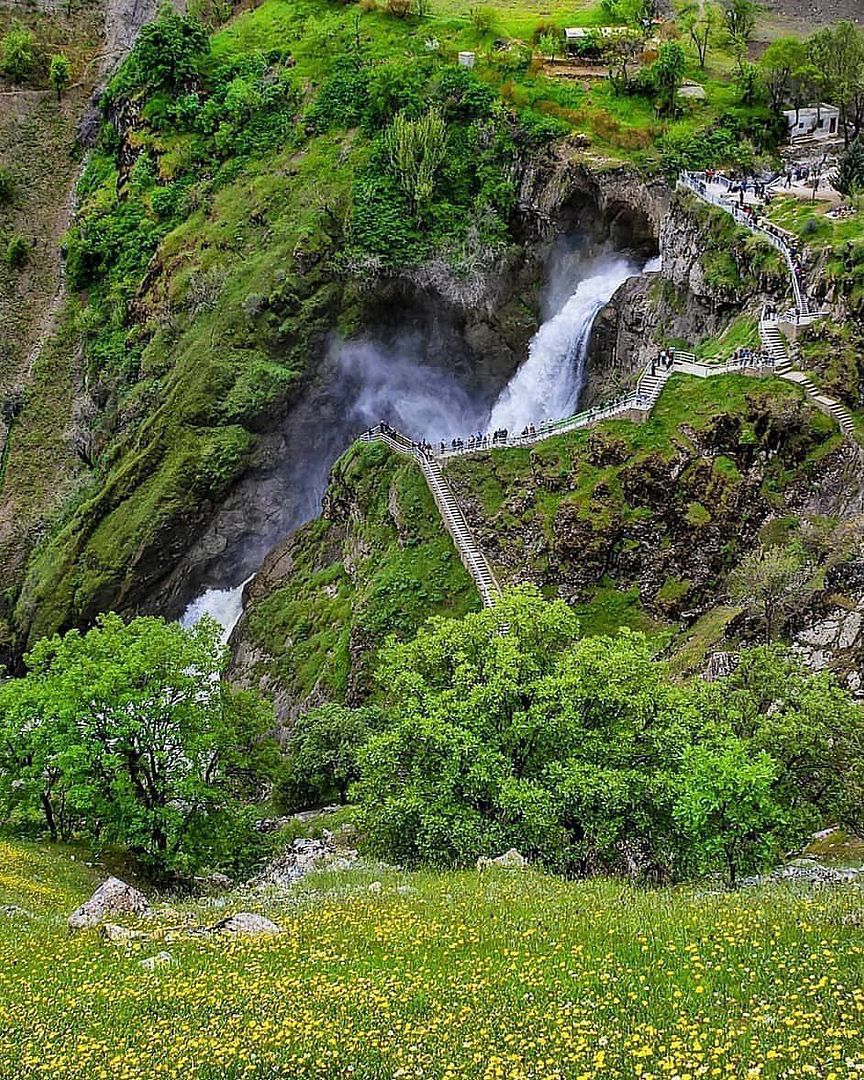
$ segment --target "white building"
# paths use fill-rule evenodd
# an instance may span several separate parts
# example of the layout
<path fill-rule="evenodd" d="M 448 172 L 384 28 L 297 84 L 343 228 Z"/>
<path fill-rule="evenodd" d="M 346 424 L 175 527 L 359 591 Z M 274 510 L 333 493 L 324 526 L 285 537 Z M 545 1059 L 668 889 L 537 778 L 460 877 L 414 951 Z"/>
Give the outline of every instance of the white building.
<path fill-rule="evenodd" d="M 804 107 L 798 110 L 788 110 L 783 113 L 787 120 L 789 140 L 793 142 L 803 139 L 830 139 L 836 137 L 839 133 L 840 119 L 840 111 L 836 106 L 824 104 Z"/>

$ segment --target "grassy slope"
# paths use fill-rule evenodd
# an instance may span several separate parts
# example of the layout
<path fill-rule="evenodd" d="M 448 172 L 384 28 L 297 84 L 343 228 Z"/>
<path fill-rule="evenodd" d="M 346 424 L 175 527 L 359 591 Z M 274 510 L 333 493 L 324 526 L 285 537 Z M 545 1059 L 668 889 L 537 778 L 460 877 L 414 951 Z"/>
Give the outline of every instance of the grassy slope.
<path fill-rule="evenodd" d="M 387 635 L 409 638 L 430 614 L 462 615 L 480 604 L 474 585 L 459 561 L 418 466 L 377 445 L 358 444 L 337 463 L 328 491 L 329 514 L 302 528 L 287 544 L 291 562 L 290 577 L 253 601 L 247 613 L 247 639 L 268 657 L 257 665 L 254 673 L 285 688 L 293 700 L 302 700 L 314 692 L 337 698 L 369 692 L 376 651 Z"/>
<path fill-rule="evenodd" d="M 102 26 L 101 6 L 90 1 L 76 5 L 68 18 L 63 5 L 55 14 L 43 15 L 32 9 L 0 10 L 0 34 L 18 19 L 33 30 L 37 43 L 37 70 L 23 88 L 0 83 L 0 166 L 8 170 L 15 186 L 12 201 L 0 211 L 0 399 L 27 383 L 29 351 L 48 328 L 59 283 L 58 250 L 66 225 L 66 208 L 78 167 L 74 127 L 91 93 Z M 67 497 L 79 467 L 65 437 L 72 415 L 73 372 L 76 342 L 61 334 L 43 353 L 19 415 L 13 422 L 0 464 L 0 579 L 5 587 L 19 580 L 30 547 L 45 518 Z M 62 50 L 71 59 L 73 83 L 59 104 L 46 82 L 49 56 Z M 10 268 L 5 261 L 6 244 L 12 235 L 22 235 L 29 247 L 28 263 L 21 269 Z M 7 633 L 0 611 L 0 645 Z"/>
<path fill-rule="evenodd" d="M 231 897 L 218 915 L 242 909 L 262 910 L 285 928 L 277 938 L 227 942 L 170 935 L 181 920 L 175 908 L 144 923 L 156 940 L 129 946 L 105 944 L 95 932 L 68 936 L 62 918 L 91 888 L 86 874 L 60 854 L 0 841 L 0 903 L 16 902 L 36 913 L 31 921 L 0 916 L 0 1074 L 93 1080 L 105 1073 L 120 1080 L 292 1077 L 301 1080 L 465 1077 L 486 1080 L 604 1080 L 620 1077 L 844 1078 L 858 1075 L 862 1062 L 864 938 L 855 890 L 801 894 L 781 888 L 751 892 L 640 891 L 618 882 L 567 883 L 537 874 L 400 874 L 389 869 L 314 876 L 283 898 Z M 139 960 L 167 948 L 176 963 L 147 974 Z M 194 923 L 213 922 L 214 909 L 186 903 L 181 912 Z M 37 896 L 30 882 L 48 875 L 51 883 Z"/>
<path fill-rule="evenodd" d="M 482 515 L 476 524 L 498 562 L 502 581 L 517 580 L 527 570 L 535 578 L 545 582 L 555 550 L 562 508 L 572 504 L 585 527 L 587 539 L 580 555 L 586 562 L 608 551 L 626 552 L 628 529 L 637 534 L 653 517 L 648 490 L 626 497 L 621 487 L 625 476 L 656 460 L 671 462 L 682 450 L 689 460 L 679 479 L 665 497 L 678 527 L 690 526 L 687 537 L 666 535 L 662 543 L 700 544 L 723 537 L 727 570 L 741 551 L 743 523 L 737 510 L 730 511 L 743 476 L 734 460 L 736 448 L 703 460 L 692 437 L 728 418 L 741 417 L 740 446 L 757 446 L 765 434 L 757 434 L 748 415 L 750 399 L 801 400 L 797 389 L 778 380 L 757 381 L 741 376 L 723 376 L 701 381 L 676 375 L 668 384 L 648 421 L 643 426 L 616 420 L 599 426 L 606 439 L 596 444 L 597 436 L 583 430 L 545 441 L 533 449 L 500 451 L 451 462 L 447 473 L 464 499 Z M 630 578 L 596 580 L 594 591 L 580 607 L 587 633 L 604 632 L 619 625 L 636 626 L 667 638 L 676 625 L 662 617 L 665 608 L 673 617 L 683 601 L 696 602 L 686 582 L 669 577 L 652 600 L 649 616 Z M 760 491 L 769 505 L 782 506 L 782 491 L 807 475 L 812 464 L 838 445 L 840 436 L 832 423 L 814 409 L 807 409 L 802 445 L 790 455 L 774 459 L 765 471 Z M 526 524 L 541 531 L 543 544 L 520 554 L 520 530 Z M 658 517 L 657 526 L 665 533 L 670 525 Z M 703 501 L 685 501 L 701 493 Z M 623 527 L 624 539 L 614 539 Z"/>

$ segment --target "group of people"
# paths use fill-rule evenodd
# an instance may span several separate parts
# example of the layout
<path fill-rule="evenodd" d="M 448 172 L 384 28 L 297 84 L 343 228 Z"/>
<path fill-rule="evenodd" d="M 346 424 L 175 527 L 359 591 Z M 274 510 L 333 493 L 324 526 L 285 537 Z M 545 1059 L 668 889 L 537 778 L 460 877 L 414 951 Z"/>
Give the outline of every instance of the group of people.
<path fill-rule="evenodd" d="M 663 371 L 670 370 L 675 361 L 674 351 L 663 347 L 657 357 L 652 359 L 650 365 L 650 372 L 653 377 L 658 370 Z"/>
<path fill-rule="evenodd" d="M 485 433 L 479 432 L 464 439 L 460 438 L 453 438 L 449 444 L 443 439 L 439 444 L 439 450 L 442 455 L 448 452 L 486 448 L 506 443 L 509 435 L 508 429 L 500 428 L 492 432 Z"/>

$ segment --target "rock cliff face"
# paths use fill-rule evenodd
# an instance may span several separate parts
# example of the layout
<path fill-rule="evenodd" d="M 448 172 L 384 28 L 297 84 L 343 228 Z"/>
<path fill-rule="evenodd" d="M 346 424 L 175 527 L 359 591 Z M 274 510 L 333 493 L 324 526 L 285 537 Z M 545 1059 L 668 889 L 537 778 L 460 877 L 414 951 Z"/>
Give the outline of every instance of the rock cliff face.
<path fill-rule="evenodd" d="M 833 426 L 795 396 L 766 393 L 758 384 L 736 388 L 681 378 L 672 382 L 647 423 L 614 433 L 598 430 L 540 444 L 517 462 L 491 455 L 454 461 L 447 469 L 474 532 L 505 584 L 529 580 L 573 603 L 587 602 L 604 580 L 620 590 L 636 589 L 642 608 L 657 619 L 692 615 L 716 602 L 718 586 L 737 558 L 754 543 L 763 524 L 777 513 L 773 502 L 782 497 L 782 505 L 794 506 L 812 471 L 807 459 L 834 437 Z"/>
<path fill-rule="evenodd" d="M 725 212 L 707 207 L 685 194 L 669 195 L 658 229 L 663 271 L 624 283 L 596 320 L 588 361 L 588 377 L 583 403 L 589 405 L 620 392 L 664 344 L 695 346 L 725 329 L 732 318 L 749 313 L 757 314 L 765 298 L 783 294 L 787 285 L 784 269 L 775 253 L 746 230 L 737 227 Z"/>

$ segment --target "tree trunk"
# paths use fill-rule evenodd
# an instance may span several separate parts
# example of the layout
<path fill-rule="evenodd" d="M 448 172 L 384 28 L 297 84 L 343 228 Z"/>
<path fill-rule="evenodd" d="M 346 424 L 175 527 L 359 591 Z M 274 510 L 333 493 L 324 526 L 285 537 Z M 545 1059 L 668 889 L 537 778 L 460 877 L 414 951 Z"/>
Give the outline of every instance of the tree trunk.
<path fill-rule="evenodd" d="M 40 800 L 47 825 L 53 842 L 57 842 L 58 838 L 58 831 L 55 817 L 50 797 L 48 793 L 44 791 L 40 793 Z"/>

